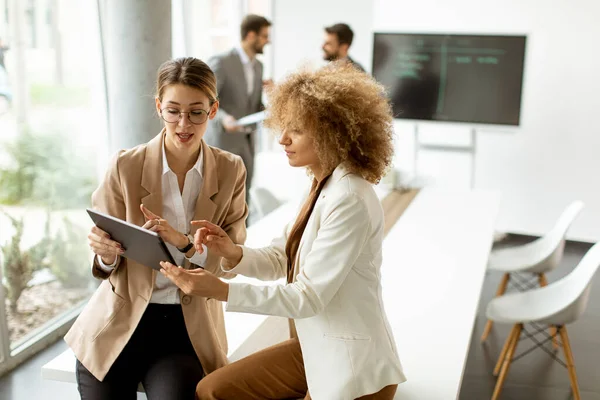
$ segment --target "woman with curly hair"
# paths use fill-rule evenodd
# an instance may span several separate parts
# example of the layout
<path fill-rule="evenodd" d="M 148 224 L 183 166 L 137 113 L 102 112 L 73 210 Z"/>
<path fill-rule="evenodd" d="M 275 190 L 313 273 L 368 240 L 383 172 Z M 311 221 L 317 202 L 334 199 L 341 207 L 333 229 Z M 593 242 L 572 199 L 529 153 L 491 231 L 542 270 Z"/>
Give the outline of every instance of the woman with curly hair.
<path fill-rule="evenodd" d="M 392 114 L 383 88 L 367 75 L 349 66 L 335 63 L 314 72 L 306 71 L 294 73 L 272 90 L 266 125 L 282 133 L 278 142 L 284 147 L 290 166 L 307 168 L 313 178 L 312 188 L 293 225 L 268 247 L 256 249 L 234 244 L 220 227 L 205 221 L 195 221 L 199 228 L 194 238 L 199 252 L 204 244 L 211 253 L 223 256 L 222 270 L 270 281 L 287 276 L 287 285 L 260 286 L 244 283 L 224 282 L 207 271 L 187 271 L 164 262 L 162 272 L 187 294 L 213 298 L 226 302 L 227 311 L 283 316 L 290 319 L 290 339 L 221 368 L 205 377 L 197 386 L 196 399 L 276 399 L 299 398 L 324 400 L 347 399 L 393 399 L 398 384 L 405 380 L 393 337 L 382 303 L 380 274 L 384 221 L 381 204 L 372 186 L 380 180 L 391 163 L 393 153 Z"/>

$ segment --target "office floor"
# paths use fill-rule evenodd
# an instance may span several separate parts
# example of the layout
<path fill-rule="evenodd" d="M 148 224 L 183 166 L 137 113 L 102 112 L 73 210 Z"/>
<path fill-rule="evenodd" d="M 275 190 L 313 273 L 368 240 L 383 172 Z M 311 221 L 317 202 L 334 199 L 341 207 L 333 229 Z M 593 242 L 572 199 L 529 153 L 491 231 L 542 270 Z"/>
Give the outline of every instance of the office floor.
<path fill-rule="evenodd" d="M 479 340 L 485 323 L 485 307 L 494 296 L 500 277 L 489 273 L 483 286 L 479 315 L 474 327 L 473 336 L 459 400 L 483 400 L 491 398 L 495 382 L 492 372 L 497 357 L 510 326 L 495 325 L 486 343 L 482 345 Z M 541 350 L 537 350 L 512 365 L 502 395 L 502 400 L 567 400 L 572 398 L 567 371 Z M 582 398 L 586 400 L 600 400 L 600 369 L 597 364 L 600 359 L 600 274 L 596 274 L 588 307 L 583 317 L 569 328 Z M 42 380 L 40 372 L 41 366 L 66 349 L 64 342 L 59 341 L 24 364 L 11 373 L 0 379 L 0 400 L 58 399 L 63 400 L 75 400 L 79 398 L 75 385 L 71 384 Z M 561 267 L 547 276 L 550 282 L 557 280 L 575 267 L 590 245 L 574 243 L 568 243 Z M 522 243 L 530 239 L 518 237 L 511 237 L 501 245 Z M 525 341 L 520 344 L 519 349 L 526 349 L 529 343 Z M 440 327 L 440 335 L 445 330 L 453 327 Z M 145 399 L 144 394 L 138 394 L 138 399 Z M 436 377 L 432 377 L 432 384 L 435 384 Z M 423 400 L 428 400 L 424 394 Z"/>
<path fill-rule="evenodd" d="M 8 374 L 0 378 L 0 400 L 27 400 L 36 399 L 59 400 L 79 400 L 80 398 L 75 384 L 44 380 L 41 376 L 41 367 L 49 361 L 64 351 L 67 347 L 64 341 L 60 340 L 35 356 Z M 147 399 L 144 394 L 138 393 L 138 400 Z"/>

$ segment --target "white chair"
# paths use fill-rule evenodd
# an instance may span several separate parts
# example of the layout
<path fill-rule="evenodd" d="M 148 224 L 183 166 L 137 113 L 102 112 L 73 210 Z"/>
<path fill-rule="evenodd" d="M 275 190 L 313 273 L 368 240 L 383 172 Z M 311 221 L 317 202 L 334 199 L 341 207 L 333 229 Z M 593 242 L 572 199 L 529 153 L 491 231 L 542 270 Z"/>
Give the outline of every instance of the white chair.
<path fill-rule="evenodd" d="M 277 198 L 267 189 L 263 187 L 252 187 L 250 190 L 250 196 L 251 206 L 254 213 L 254 216 L 257 220 L 265 216 L 276 209 L 283 203 Z"/>
<path fill-rule="evenodd" d="M 495 296 L 502 296 L 505 292 L 512 274 L 533 274 L 537 279 L 541 287 L 548 284 L 545 274 L 557 268 L 561 261 L 564 253 L 565 237 L 570 226 L 583 208 L 584 203 L 580 201 L 574 201 L 565 209 L 552 229 L 542 237 L 524 245 L 501 249 L 492 251 L 488 263 L 488 270 L 504 273 Z M 481 337 L 482 343 L 486 340 L 492 328 L 492 321 L 488 320 Z M 514 285 L 526 290 L 531 288 L 515 280 L 520 275 L 514 275 Z"/>
<path fill-rule="evenodd" d="M 511 363 L 523 355 L 527 354 L 530 350 L 525 351 L 521 356 L 513 357 L 522 333 L 531 338 L 533 335 L 524 329 L 524 324 L 533 324 L 536 330 L 535 334 L 543 332 L 543 327 L 547 325 L 558 330 L 566 360 L 566 364 L 559 360 L 568 369 L 574 400 L 580 400 L 580 396 L 571 347 L 565 325 L 575 322 L 583 313 L 588 302 L 592 279 L 600 265 L 600 243 L 597 243 L 588 251 L 574 270 L 568 275 L 558 281 L 545 286 L 520 293 L 510 293 L 492 300 L 488 305 L 486 314 L 488 319 L 500 323 L 509 323 L 514 325 L 502 349 L 494 370 L 494 375 L 498 377 L 492 400 L 498 399 Z M 549 335 L 545 341 L 535 340 L 536 346 L 541 347 L 555 357 L 550 351 L 542 347 L 545 342 L 556 338 Z"/>

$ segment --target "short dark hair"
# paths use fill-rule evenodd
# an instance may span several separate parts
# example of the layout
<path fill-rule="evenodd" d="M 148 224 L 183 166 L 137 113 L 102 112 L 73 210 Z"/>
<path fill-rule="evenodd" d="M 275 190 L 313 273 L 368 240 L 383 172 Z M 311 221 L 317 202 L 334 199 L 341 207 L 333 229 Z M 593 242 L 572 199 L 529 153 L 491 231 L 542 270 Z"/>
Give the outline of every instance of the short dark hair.
<path fill-rule="evenodd" d="M 354 34 L 351 28 L 347 24 L 343 23 L 338 23 L 328 27 L 325 27 L 325 31 L 329 34 L 334 34 L 338 37 L 339 44 L 348 44 L 349 47 L 352 43 Z"/>
<path fill-rule="evenodd" d="M 272 26 L 271 22 L 266 19 L 265 17 L 253 14 L 248 14 L 243 20 L 241 24 L 241 40 L 245 39 L 247 35 L 251 32 L 259 33 L 262 28 Z"/>

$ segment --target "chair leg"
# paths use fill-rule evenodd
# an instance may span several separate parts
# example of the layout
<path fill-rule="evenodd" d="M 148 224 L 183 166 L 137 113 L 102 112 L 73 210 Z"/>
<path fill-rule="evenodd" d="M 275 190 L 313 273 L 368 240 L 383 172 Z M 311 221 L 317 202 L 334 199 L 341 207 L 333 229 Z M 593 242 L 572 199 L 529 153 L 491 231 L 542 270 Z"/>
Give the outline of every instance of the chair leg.
<path fill-rule="evenodd" d="M 500 372 L 500 368 L 504 362 L 504 360 L 506 357 L 506 353 L 512 344 L 514 338 L 517 331 L 517 325 L 514 325 L 510 331 L 504 342 L 504 346 L 502 346 L 502 350 L 500 352 L 500 356 L 498 356 L 498 360 L 494 369 L 494 376 L 497 377 Z"/>
<path fill-rule="evenodd" d="M 580 400 L 581 398 L 579 390 L 577 378 L 575 368 L 574 360 L 570 343 L 566 328 L 564 325 L 559 327 L 559 330 L 563 345 L 563 348 L 565 355 L 571 384 L 573 395 L 574 400 Z"/>
<path fill-rule="evenodd" d="M 523 324 L 516 324 L 514 329 L 515 331 L 507 352 L 493 393 L 492 400 L 498 400 L 505 380 L 508 373 L 511 362 L 518 344 L 522 329 L 523 329 Z"/>
<path fill-rule="evenodd" d="M 496 297 L 503 295 L 505 292 L 510 278 L 510 274 L 509 273 L 505 273 L 499 285 L 496 293 Z M 491 330 L 493 323 L 490 319 L 486 323 L 483 333 L 481 337 L 481 342 L 485 342 Z"/>
<path fill-rule="evenodd" d="M 557 336 L 558 332 L 555 326 L 550 326 L 550 334 L 552 338 L 553 347 L 556 351 L 559 347 Z M 539 283 L 541 287 L 547 286 L 548 282 L 546 277 L 544 273 L 540 273 L 538 276 Z"/>
<path fill-rule="evenodd" d="M 506 339 L 500 354 L 498 358 L 497 362 L 493 371 L 493 376 L 497 377 L 503 364 L 507 351 L 511 345 L 515 334 L 516 333 L 517 325 L 514 325 Z"/>

